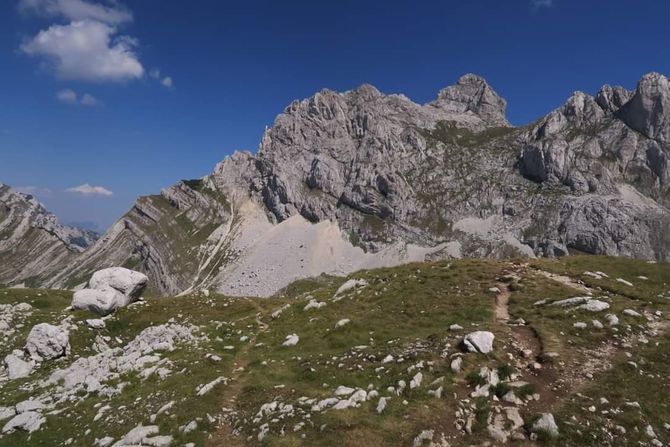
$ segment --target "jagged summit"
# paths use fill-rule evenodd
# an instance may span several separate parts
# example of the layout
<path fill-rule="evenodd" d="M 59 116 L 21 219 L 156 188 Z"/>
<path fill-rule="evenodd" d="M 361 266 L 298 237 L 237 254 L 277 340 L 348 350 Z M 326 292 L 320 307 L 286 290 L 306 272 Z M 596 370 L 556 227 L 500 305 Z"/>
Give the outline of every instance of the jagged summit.
<path fill-rule="evenodd" d="M 659 73 L 649 73 L 640 80 L 632 97 L 618 112 L 618 116 L 632 128 L 651 138 L 663 143 L 670 143 L 670 82 L 667 77 Z"/>
<path fill-rule="evenodd" d="M 458 81 L 456 85 L 450 86 L 443 89 L 439 92 L 437 100 L 433 103 L 436 107 L 445 108 L 463 113 L 470 112 L 481 118 L 485 122 L 490 125 L 497 126 L 509 126 L 505 113 L 506 109 L 506 101 L 493 90 L 483 77 L 473 74 L 464 74 Z"/>

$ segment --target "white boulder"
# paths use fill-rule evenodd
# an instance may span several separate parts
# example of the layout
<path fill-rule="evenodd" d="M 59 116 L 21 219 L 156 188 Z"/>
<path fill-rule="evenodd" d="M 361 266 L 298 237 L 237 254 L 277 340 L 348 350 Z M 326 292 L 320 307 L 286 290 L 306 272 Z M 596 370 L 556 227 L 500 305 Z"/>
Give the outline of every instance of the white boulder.
<path fill-rule="evenodd" d="M 72 307 L 78 310 L 87 310 L 102 316 L 108 315 L 118 308 L 127 305 L 127 300 L 125 296 L 115 289 L 107 288 L 102 290 L 89 289 L 85 289 L 75 292 L 73 296 Z"/>
<path fill-rule="evenodd" d="M 597 312 L 605 310 L 610 308 L 609 303 L 596 299 L 592 299 L 583 304 L 577 307 L 578 309 L 582 309 L 593 312 Z"/>
<path fill-rule="evenodd" d="M 68 354 L 70 349 L 68 332 L 63 328 L 46 323 L 40 323 L 33 327 L 30 332 L 27 339 L 25 349 L 32 359 L 37 361 L 50 360 L 62 357 Z"/>
<path fill-rule="evenodd" d="M 121 267 L 114 267 L 97 271 L 92 276 L 89 282 L 89 288 L 75 292 L 72 303 L 74 309 L 88 310 L 100 315 L 106 315 L 111 313 L 117 308 L 126 306 L 139 298 L 148 284 L 147 275 Z"/>
<path fill-rule="evenodd" d="M 24 359 L 19 356 L 15 354 L 10 354 L 5 357 L 4 361 L 5 367 L 7 371 L 9 379 L 12 380 L 21 378 L 26 377 L 30 374 L 34 366 L 32 362 L 25 361 Z"/>
<path fill-rule="evenodd" d="M 141 273 L 121 267 L 112 267 L 94 272 L 89 282 L 89 288 L 99 290 L 107 288 L 111 288 L 116 290 L 133 301 L 140 297 L 142 293 L 148 284 L 148 280 L 147 276 Z"/>
<path fill-rule="evenodd" d="M 493 342 L 495 337 L 494 334 L 488 331 L 476 331 L 466 335 L 463 340 L 463 343 L 466 349 L 470 352 L 478 352 L 483 354 L 487 354 L 493 351 Z"/>

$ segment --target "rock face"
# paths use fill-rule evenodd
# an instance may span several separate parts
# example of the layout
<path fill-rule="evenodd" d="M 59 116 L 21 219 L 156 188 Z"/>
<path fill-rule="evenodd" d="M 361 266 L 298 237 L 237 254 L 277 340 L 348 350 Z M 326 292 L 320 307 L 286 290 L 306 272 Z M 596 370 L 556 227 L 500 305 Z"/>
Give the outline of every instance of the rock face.
<path fill-rule="evenodd" d="M 234 295 L 269 296 L 295 279 L 324 273 L 336 274 L 416 260 L 463 257 L 561 256 L 573 251 L 660 260 L 670 260 L 670 163 L 670 116 L 668 79 L 658 73 L 644 76 L 634 91 L 605 85 L 595 97 L 577 91 L 564 105 L 526 127 L 512 128 L 505 119 L 505 102 L 480 76 L 462 76 L 456 84 L 441 90 L 434 101 L 420 105 L 399 94 L 384 94 L 368 84 L 342 94 L 324 89 L 308 99 L 292 102 L 264 133 L 257 154 L 239 151 L 218 164 L 212 174 L 200 180 L 182 181 L 155 196 L 143 197 L 101 239 L 43 283 L 48 286 L 70 287 L 80 284 L 94 272 L 104 267 L 123 266 L 147 273 L 156 293 L 171 294 L 206 288 Z"/>
<path fill-rule="evenodd" d="M 30 332 L 27 339 L 25 349 L 32 359 L 37 361 L 50 360 L 58 358 L 67 355 L 70 349 L 68 332 L 64 329 L 47 323 L 40 323 L 33 327 Z"/>
<path fill-rule="evenodd" d="M 32 196 L 15 191 L 8 186 L 0 183 L 0 260 L 0 284 L 10 285 L 26 283 L 40 284 L 52 273 L 60 269 L 93 243 L 99 237 L 96 233 L 59 224 L 56 217 L 50 213 Z"/>
<path fill-rule="evenodd" d="M 89 281 L 89 288 L 77 291 L 73 296 L 72 307 L 76 309 L 88 310 L 100 315 L 107 315 L 120 307 L 124 307 L 138 299 L 148 284 L 147 275 L 121 267 L 114 267 L 95 272 Z"/>

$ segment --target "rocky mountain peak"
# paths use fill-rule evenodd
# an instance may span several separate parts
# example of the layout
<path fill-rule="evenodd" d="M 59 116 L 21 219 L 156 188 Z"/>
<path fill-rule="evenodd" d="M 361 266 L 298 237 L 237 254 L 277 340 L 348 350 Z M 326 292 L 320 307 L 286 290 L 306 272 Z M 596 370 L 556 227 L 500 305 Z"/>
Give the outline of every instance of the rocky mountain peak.
<path fill-rule="evenodd" d="M 538 123 L 533 129 L 534 138 L 538 140 L 562 134 L 568 126 L 583 128 L 594 125 L 606 116 L 605 111 L 598 103 L 595 98 L 580 91 L 576 91 L 562 106 L 551 112 Z"/>
<path fill-rule="evenodd" d="M 384 96 L 377 88 L 370 84 L 362 84 L 362 85 L 346 93 L 347 95 L 356 97 L 356 98 L 367 101 L 374 100 L 380 98 Z"/>
<path fill-rule="evenodd" d="M 455 85 L 444 88 L 438 94 L 438 98 L 433 104 L 438 107 L 452 111 L 463 113 L 469 112 L 475 114 L 488 124 L 496 126 L 510 126 L 505 116 L 506 106 L 506 101 L 496 93 L 482 77 L 474 74 L 466 74 L 461 76 Z"/>
<path fill-rule="evenodd" d="M 613 113 L 617 111 L 630 100 L 631 92 L 620 86 L 616 86 L 604 85 L 599 91 L 596 96 L 596 101 L 606 112 Z"/>
<path fill-rule="evenodd" d="M 666 143 L 670 142 L 670 80 L 661 74 L 652 72 L 642 77 L 632 97 L 620 110 L 618 115 L 627 125 L 648 137 Z"/>

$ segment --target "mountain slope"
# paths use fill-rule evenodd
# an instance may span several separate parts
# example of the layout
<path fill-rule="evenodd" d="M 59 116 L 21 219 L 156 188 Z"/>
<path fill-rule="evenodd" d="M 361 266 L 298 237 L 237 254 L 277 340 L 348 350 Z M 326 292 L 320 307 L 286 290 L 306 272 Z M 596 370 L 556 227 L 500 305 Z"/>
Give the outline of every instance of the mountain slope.
<path fill-rule="evenodd" d="M 61 268 L 83 251 L 97 239 L 97 233 L 61 225 L 53 214 L 47 212 L 41 204 L 31 196 L 12 190 L 8 185 L 0 184 L 0 283 L 11 284 L 27 283 L 37 284 L 43 282 L 49 273 Z"/>
<path fill-rule="evenodd" d="M 384 95 L 369 84 L 341 94 L 326 89 L 309 98 L 291 103 L 264 134 L 257 154 L 237 153 L 220 163 L 212 174 L 198 181 L 182 182 L 153 197 L 143 198 L 98 243 L 47 284 L 53 286 L 74 285 L 97 268 L 113 264 L 127 264 L 147 272 L 157 293 L 175 293 L 196 288 L 213 288 L 230 294 L 267 296 L 297 278 L 323 273 L 341 274 L 361 268 L 437 258 L 561 255 L 574 251 L 661 260 L 670 258 L 670 184 L 670 143 L 667 137 L 670 89 L 666 77 L 654 73 L 644 76 L 635 91 L 606 86 L 594 97 L 578 92 L 562 106 L 527 127 L 513 128 L 505 121 L 505 101 L 480 77 L 465 74 L 455 85 L 442 90 L 435 101 L 420 106 L 401 95 Z"/>

